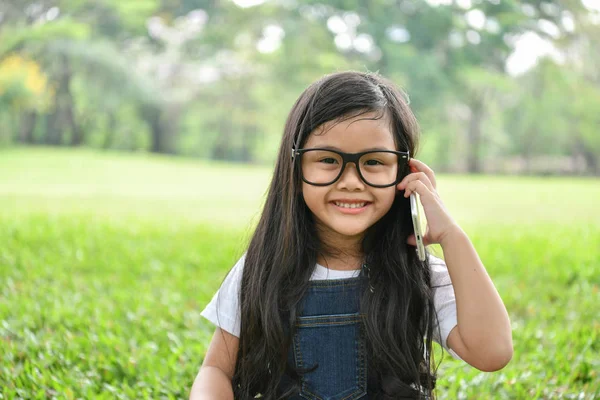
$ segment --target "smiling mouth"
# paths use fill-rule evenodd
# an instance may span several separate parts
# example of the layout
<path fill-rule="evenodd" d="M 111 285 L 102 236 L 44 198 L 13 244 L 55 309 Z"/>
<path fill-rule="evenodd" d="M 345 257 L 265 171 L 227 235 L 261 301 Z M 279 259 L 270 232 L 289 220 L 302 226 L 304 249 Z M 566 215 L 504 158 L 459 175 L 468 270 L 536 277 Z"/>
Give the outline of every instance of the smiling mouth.
<path fill-rule="evenodd" d="M 352 203 L 349 203 L 333 201 L 332 203 L 339 207 L 344 208 L 352 209 L 361 208 L 365 207 L 367 204 L 371 204 L 368 202 Z"/>

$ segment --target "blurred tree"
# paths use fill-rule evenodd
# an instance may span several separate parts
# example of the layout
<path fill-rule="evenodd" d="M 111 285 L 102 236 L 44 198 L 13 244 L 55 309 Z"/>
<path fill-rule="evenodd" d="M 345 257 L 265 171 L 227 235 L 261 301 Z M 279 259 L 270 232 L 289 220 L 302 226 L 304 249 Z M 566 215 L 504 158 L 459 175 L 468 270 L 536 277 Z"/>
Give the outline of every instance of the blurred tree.
<path fill-rule="evenodd" d="M 600 75 L 600 71 L 597 66 L 600 65 L 600 10 L 592 13 L 585 9 L 575 7 L 572 15 L 576 26 L 561 43 L 566 53 L 566 63 L 561 70 L 567 75 L 567 87 L 561 95 L 564 100 L 569 102 L 568 123 L 571 140 L 572 150 L 574 157 L 581 156 L 585 161 L 587 171 L 600 176 L 600 136 L 598 132 L 600 125 Z"/>
<path fill-rule="evenodd" d="M 544 2 L 537 0 L 490 2 L 401 1 L 391 3 L 387 0 L 364 2 L 341 0 L 328 2 L 323 13 L 339 47 L 348 54 L 361 56 L 371 69 L 406 82 L 417 113 L 431 107 L 440 107 L 439 119 L 443 121 L 451 116 L 441 111 L 441 107 L 455 109 L 454 104 L 460 102 L 470 109 L 464 128 L 467 136 L 466 157 L 468 172 L 480 172 L 486 110 L 495 99 L 493 94 L 509 90 L 506 78 L 506 60 L 514 49 L 518 35 L 527 32 L 533 32 L 552 40 L 561 35 L 562 20 L 573 10 L 581 10 L 583 5 L 572 2 Z M 316 0 L 309 4 L 319 4 Z"/>
<path fill-rule="evenodd" d="M 508 108 L 507 127 L 512 143 L 512 151 L 522 156 L 525 162 L 525 172 L 532 172 L 532 161 L 534 157 L 547 154 L 566 154 L 568 141 L 569 129 L 566 118 L 566 109 L 567 103 L 564 98 L 565 80 L 560 68 L 551 60 L 547 58 L 540 62 L 538 66 L 519 77 L 518 100 L 512 107 Z"/>
<path fill-rule="evenodd" d="M 33 129 L 38 112 L 46 109 L 50 103 L 53 90 L 50 86 L 47 77 L 36 62 L 22 57 L 16 54 L 12 54 L 3 58 L 0 62 L 0 108 L 13 109 L 22 109 L 24 121 L 20 125 L 18 140 L 23 143 L 33 143 L 32 135 Z M 5 137 L 4 140 L 9 141 L 11 137 Z M 4 135 L 9 132 L 3 132 Z"/>
<path fill-rule="evenodd" d="M 481 171 L 490 158 L 514 144 L 512 151 L 530 160 L 539 155 L 564 151 L 586 162 L 590 171 L 597 167 L 595 138 L 588 134 L 596 122 L 593 110 L 599 88 L 597 68 L 598 56 L 598 19 L 578 0 L 542 1 L 394 0 L 306 0 L 296 3 L 266 1 L 250 8 L 241 0 L 219 2 L 212 0 L 143 0 L 127 2 L 116 0 L 39 0 L 32 2 L 6 0 L 0 4 L 0 61 L 12 54 L 36 63 L 47 80 L 51 100 L 45 109 L 11 105 L 11 111 L 0 111 L 0 119 L 18 121 L 11 135 L 25 141 L 137 149 L 240 161 L 272 162 L 286 114 L 298 94 L 311 82 L 328 72 L 350 69 L 378 71 L 403 86 L 424 130 L 425 155 L 436 169 Z M 565 51 L 569 73 L 562 66 L 540 65 L 518 80 L 508 74 L 506 61 L 523 34 L 534 34 Z M 565 104 L 553 96 L 571 92 L 577 88 L 586 99 Z M 557 128 L 569 121 L 570 141 Z M 553 117 L 535 123 L 550 111 Z"/>
<path fill-rule="evenodd" d="M 153 14 L 158 2 L 151 0 L 137 1 L 134 5 L 124 6 L 122 2 L 106 2 L 102 4 L 92 1 L 74 0 L 37 1 L 30 4 L 10 1 L 3 5 L 0 11 L 14 19 L 11 27 L 0 25 L 0 57 L 10 50 L 17 50 L 39 60 L 54 83 L 54 99 L 45 116 L 44 143 L 58 145 L 68 143 L 75 146 L 84 144 L 86 131 L 79 123 L 75 105 L 76 101 L 72 91 L 73 81 L 78 73 L 88 73 L 89 82 L 105 81 L 105 88 L 130 99 L 131 92 L 143 93 L 144 89 L 140 82 L 127 67 L 127 63 L 111 43 L 103 40 L 103 35 L 112 34 L 112 39 L 123 37 L 139 32 L 139 26 L 147 16 Z M 22 120 L 25 132 L 24 137 L 33 139 L 32 131 L 38 114 L 19 109 L 24 113 Z M 138 83 L 134 90 L 126 90 Z M 142 96 L 138 96 L 136 100 L 143 100 Z M 110 29 L 102 30 L 109 25 Z"/>
<path fill-rule="evenodd" d="M 59 114 L 63 115 L 66 121 L 74 131 L 78 130 L 72 115 L 72 100 L 70 96 L 69 87 L 71 72 L 68 64 L 64 59 L 60 60 L 60 66 L 56 75 L 47 69 L 44 61 L 39 59 L 40 54 L 48 44 L 61 38 L 69 38 L 80 40 L 87 36 L 88 31 L 85 25 L 67 19 L 59 23 L 38 25 L 31 27 L 3 28 L 0 32 L 0 59 L 7 57 L 10 51 L 18 51 L 27 56 L 38 60 L 39 64 L 44 66 L 46 72 L 56 84 L 53 91 L 54 99 L 46 110 L 51 111 L 47 118 L 47 122 L 51 128 L 52 134 L 47 135 L 49 143 L 61 144 L 60 135 L 55 133 L 63 131 L 54 126 Z M 13 109 L 22 114 L 21 119 L 23 124 L 21 138 L 29 141 L 33 139 L 33 131 L 40 109 L 32 109 L 14 104 Z"/>

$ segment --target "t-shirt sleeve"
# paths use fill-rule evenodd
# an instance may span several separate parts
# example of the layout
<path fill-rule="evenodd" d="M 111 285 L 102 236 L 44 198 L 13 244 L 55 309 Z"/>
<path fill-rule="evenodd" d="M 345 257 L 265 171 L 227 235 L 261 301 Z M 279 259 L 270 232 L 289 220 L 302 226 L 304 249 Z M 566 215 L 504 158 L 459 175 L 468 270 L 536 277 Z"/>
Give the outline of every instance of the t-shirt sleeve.
<path fill-rule="evenodd" d="M 239 294 L 245 257 L 245 253 L 234 266 L 224 280 L 221 286 L 208 304 L 201 313 L 202 316 L 218 327 L 239 338 L 240 332 L 241 315 L 239 304 Z"/>
<path fill-rule="evenodd" d="M 429 255 L 429 259 L 431 275 L 431 284 L 433 291 L 433 297 L 434 307 L 437 315 L 437 319 L 434 318 L 433 335 L 433 339 L 443 347 L 456 359 L 461 359 L 447 344 L 447 338 L 451 331 L 457 324 L 457 317 L 456 300 L 454 290 L 448 270 L 444 260 L 435 256 Z"/>

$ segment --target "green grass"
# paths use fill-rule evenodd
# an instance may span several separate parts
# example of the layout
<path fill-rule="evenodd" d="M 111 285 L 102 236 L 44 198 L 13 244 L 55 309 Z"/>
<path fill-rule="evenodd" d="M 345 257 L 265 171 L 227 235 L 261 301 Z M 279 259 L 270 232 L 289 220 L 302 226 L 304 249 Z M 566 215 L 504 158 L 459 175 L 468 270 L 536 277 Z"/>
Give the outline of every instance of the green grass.
<path fill-rule="evenodd" d="M 0 151 L 0 381 L 0 399 L 91 398 L 186 398 L 214 329 L 199 314 L 245 246 L 270 178 L 270 168 L 210 163 L 151 156 L 40 149 Z M 482 373 L 446 355 L 439 370 L 438 395 L 441 399 L 468 398 L 600 398 L 600 181 L 591 179 L 439 176 L 440 193 L 452 214 L 466 228 L 506 304 L 512 320 L 515 354 L 511 364 L 498 373 Z"/>

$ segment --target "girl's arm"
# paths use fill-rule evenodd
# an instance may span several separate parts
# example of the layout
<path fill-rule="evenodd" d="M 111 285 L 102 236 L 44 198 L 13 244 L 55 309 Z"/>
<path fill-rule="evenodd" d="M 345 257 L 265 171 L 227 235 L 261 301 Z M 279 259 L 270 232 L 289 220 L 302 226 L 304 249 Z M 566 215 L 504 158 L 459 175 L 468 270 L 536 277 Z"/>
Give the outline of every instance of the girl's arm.
<path fill-rule="evenodd" d="M 469 238 L 448 213 L 437 191 L 435 174 L 427 165 L 412 158 L 409 162 L 412 173 L 408 174 L 396 187 L 400 190 L 405 190 L 404 196 L 408 197 L 413 192 L 418 193 L 428 222 L 428 230 L 423 239 L 426 245 L 440 242 L 455 293 L 457 310 L 457 325 L 450 333 L 447 339 L 447 345 L 469 364 L 483 371 L 493 371 L 503 368 L 513 356 L 512 333 L 509 317 L 504 305 Z M 408 239 L 408 244 L 417 245 L 413 234 Z"/>
<path fill-rule="evenodd" d="M 233 400 L 232 380 L 235 368 L 237 357 L 239 339 L 235 336 L 219 328 L 216 328 L 208 350 L 203 363 L 191 389 L 190 400 L 216 400 L 221 399 Z"/>
<path fill-rule="evenodd" d="M 495 287 L 470 240 L 457 224 L 454 229 L 445 234 L 440 242 L 453 286 L 456 299 L 458 324 L 450 333 L 447 339 L 447 345 L 469 364 L 483 371 L 491 372 L 503 368 L 511 359 L 513 354 L 512 333 L 509 317 L 504 305 Z"/>

